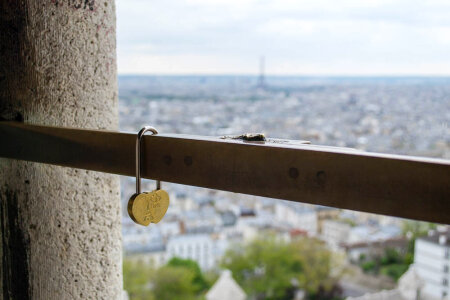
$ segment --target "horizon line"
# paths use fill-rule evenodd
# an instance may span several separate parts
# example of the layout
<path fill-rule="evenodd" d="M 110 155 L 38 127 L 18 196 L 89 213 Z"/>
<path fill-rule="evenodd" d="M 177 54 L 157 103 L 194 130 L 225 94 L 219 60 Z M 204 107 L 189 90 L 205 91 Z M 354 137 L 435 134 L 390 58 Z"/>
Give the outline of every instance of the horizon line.
<path fill-rule="evenodd" d="M 401 77 L 406 78 L 446 78 L 450 77 L 450 74 L 265 74 L 264 77 L 313 77 L 317 78 L 342 77 L 359 77 L 363 78 L 384 77 L 388 77 L 397 78 Z M 169 77 L 184 76 L 199 76 L 234 76 L 259 77 L 261 74 L 247 73 L 118 73 L 117 76 L 165 76 Z"/>

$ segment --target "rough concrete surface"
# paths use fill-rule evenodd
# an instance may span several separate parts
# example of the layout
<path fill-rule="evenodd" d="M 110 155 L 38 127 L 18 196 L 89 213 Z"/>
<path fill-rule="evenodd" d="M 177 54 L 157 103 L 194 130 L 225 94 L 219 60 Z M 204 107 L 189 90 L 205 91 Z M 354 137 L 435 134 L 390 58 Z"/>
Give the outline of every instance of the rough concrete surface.
<path fill-rule="evenodd" d="M 122 287 L 121 237 L 119 183 L 118 176 L 88 171 L 6 159 L 0 159 L 1 243 L 1 275 L 0 282 L 2 299 L 117 299 L 121 297 Z M 115 1 L 73 0 L 35 0 L 13 1 L 7 0 L 0 3 L 0 118 L 4 120 L 15 120 L 35 124 L 114 130 L 118 128 L 115 30 Z"/>

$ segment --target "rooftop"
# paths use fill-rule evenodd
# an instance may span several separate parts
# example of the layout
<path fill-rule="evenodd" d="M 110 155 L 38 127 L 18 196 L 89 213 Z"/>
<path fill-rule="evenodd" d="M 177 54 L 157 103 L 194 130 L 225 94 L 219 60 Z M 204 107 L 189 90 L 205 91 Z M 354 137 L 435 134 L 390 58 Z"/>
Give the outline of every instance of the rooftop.
<path fill-rule="evenodd" d="M 226 300 L 230 299 L 237 300 L 242 300 L 246 299 L 246 295 L 242 288 L 239 286 L 233 278 L 231 272 L 228 270 L 224 270 L 219 278 L 205 296 L 207 300 Z"/>
<path fill-rule="evenodd" d="M 446 246 L 450 246 L 450 230 L 447 226 L 443 226 L 441 227 L 437 229 L 439 230 L 430 230 L 427 236 L 420 237 L 419 240 L 423 240 L 436 244 L 444 245 Z"/>

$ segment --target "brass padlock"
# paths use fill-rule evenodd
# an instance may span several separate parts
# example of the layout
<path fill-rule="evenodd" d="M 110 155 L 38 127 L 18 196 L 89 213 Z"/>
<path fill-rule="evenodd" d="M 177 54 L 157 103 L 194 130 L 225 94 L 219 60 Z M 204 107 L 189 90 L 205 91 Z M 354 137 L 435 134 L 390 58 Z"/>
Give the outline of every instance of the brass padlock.
<path fill-rule="evenodd" d="M 169 204 L 169 196 L 167 192 L 161 189 L 161 184 L 159 180 L 157 182 L 157 187 L 155 191 L 141 193 L 141 177 L 140 173 L 141 155 L 140 146 L 142 137 L 147 131 L 151 131 L 154 135 L 158 133 L 156 129 L 150 126 L 146 126 L 140 130 L 137 136 L 136 145 L 136 193 L 131 196 L 127 206 L 128 214 L 135 223 L 142 225 L 147 226 L 151 223 L 158 223 L 163 218 L 167 211 Z"/>

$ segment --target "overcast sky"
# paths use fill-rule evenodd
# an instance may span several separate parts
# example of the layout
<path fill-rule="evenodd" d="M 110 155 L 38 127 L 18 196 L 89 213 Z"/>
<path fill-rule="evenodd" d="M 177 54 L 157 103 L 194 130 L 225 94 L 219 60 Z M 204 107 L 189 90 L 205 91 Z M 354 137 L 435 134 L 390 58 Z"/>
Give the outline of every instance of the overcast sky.
<path fill-rule="evenodd" d="M 450 0 L 400 0 L 396 1 L 374 0 L 261 0 L 117 0 L 118 68 L 120 74 L 258 74 L 259 56 L 266 56 L 266 74 L 281 75 L 450 75 Z"/>

